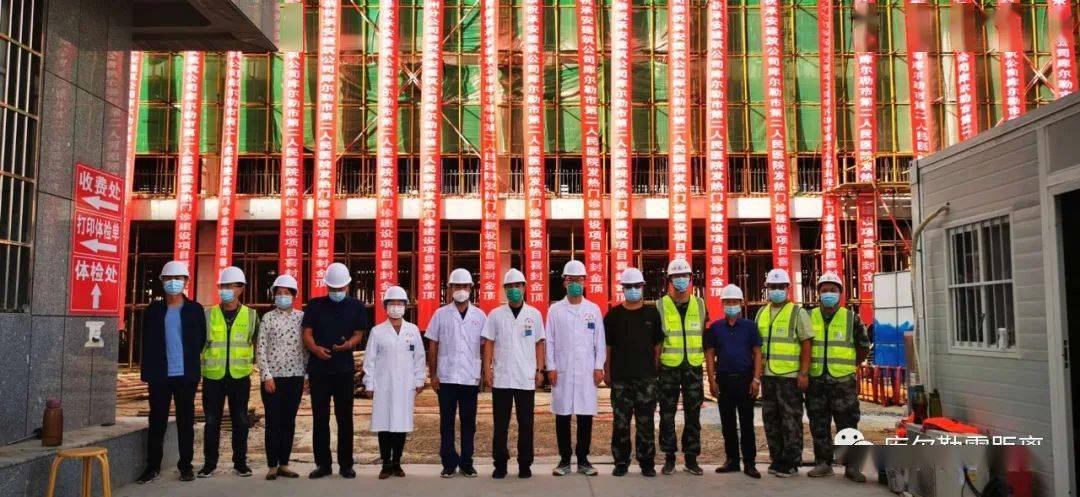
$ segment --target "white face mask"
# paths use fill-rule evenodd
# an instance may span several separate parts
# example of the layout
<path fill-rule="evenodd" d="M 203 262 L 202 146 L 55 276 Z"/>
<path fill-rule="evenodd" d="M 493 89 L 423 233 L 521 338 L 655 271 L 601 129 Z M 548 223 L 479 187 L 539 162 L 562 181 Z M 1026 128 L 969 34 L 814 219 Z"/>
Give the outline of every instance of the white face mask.
<path fill-rule="evenodd" d="M 405 312 L 405 305 L 396 304 L 394 305 L 390 305 L 386 307 L 387 315 L 392 319 L 401 319 Z"/>
<path fill-rule="evenodd" d="M 467 290 L 459 290 L 453 292 L 452 296 L 453 300 L 457 303 L 463 303 L 469 300 L 471 292 Z"/>

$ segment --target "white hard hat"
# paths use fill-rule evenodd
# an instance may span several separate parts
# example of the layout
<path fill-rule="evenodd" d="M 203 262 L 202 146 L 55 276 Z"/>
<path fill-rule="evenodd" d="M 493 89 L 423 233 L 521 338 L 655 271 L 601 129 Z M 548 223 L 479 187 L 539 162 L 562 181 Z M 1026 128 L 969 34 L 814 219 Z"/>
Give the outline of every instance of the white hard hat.
<path fill-rule="evenodd" d="M 833 283 L 837 285 L 842 289 L 843 288 L 843 284 L 840 278 L 833 272 L 829 271 L 822 274 L 818 279 L 817 283 L 817 287 L 819 287 L 823 284 L 828 283 Z"/>
<path fill-rule="evenodd" d="M 334 288 L 339 288 L 346 287 L 352 280 L 350 272 L 348 268 L 344 264 L 335 262 L 329 265 L 326 270 L 323 280 L 327 287 Z"/>
<path fill-rule="evenodd" d="M 190 277 L 187 265 L 185 262 L 174 260 L 166 263 L 163 267 L 160 276 L 163 280 L 165 277 L 176 276 Z"/>
<path fill-rule="evenodd" d="M 277 277 L 274 281 L 271 288 L 284 288 L 291 289 L 298 292 L 298 284 L 296 280 L 293 276 L 286 274 L 282 274 Z"/>
<path fill-rule="evenodd" d="M 624 270 L 619 281 L 622 285 L 641 284 L 645 282 L 642 274 L 639 269 L 633 267 L 629 267 Z"/>
<path fill-rule="evenodd" d="M 773 269 L 768 272 L 765 283 L 768 284 L 790 284 L 790 279 L 788 274 L 786 270 L 780 269 Z"/>
<path fill-rule="evenodd" d="M 734 284 L 729 284 L 722 289 L 721 300 L 736 299 L 740 300 L 744 299 L 744 294 L 740 287 Z"/>
<path fill-rule="evenodd" d="M 473 284 L 472 274 L 466 269 L 462 268 L 457 268 L 452 271 L 447 284 L 469 284 L 469 285 Z"/>
<path fill-rule="evenodd" d="M 406 291 L 402 287 L 398 286 L 391 286 L 386 290 L 384 294 L 383 301 L 396 300 L 401 300 L 408 301 L 408 297 Z"/>
<path fill-rule="evenodd" d="M 565 264 L 562 272 L 562 276 L 586 276 L 587 274 L 585 265 L 581 262 L 577 260 L 570 260 Z"/>
<path fill-rule="evenodd" d="M 218 284 L 232 284 L 234 283 L 247 284 L 244 272 L 239 268 L 234 266 L 230 266 L 223 269 L 219 275 Z"/>
<path fill-rule="evenodd" d="M 692 269 L 688 262 L 684 259 L 678 258 L 669 262 L 667 269 L 667 275 L 669 276 L 685 274 L 692 274 Z"/>
<path fill-rule="evenodd" d="M 526 280 L 524 274 L 516 268 L 512 268 L 504 274 L 503 285 L 506 285 L 518 283 L 526 283 Z"/>

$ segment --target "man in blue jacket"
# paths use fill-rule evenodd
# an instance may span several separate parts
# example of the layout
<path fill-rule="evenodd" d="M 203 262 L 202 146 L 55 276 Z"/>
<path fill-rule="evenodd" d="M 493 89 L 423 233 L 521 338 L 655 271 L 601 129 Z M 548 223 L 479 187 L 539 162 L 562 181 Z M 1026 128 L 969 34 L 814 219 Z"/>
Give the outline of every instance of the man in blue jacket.
<path fill-rule="evenodd" d="M 179 453 L 178 467 L 181 481 L 191 481 L 195 479 L 192 465 L 194 436 L 194 400 L 200 377 L 200 354 L 206 341 L 206 321 L 203 307 L 183 294 L 189 278 L 187 265 L 180 261 L 169 261 L 163 268 L 160 276 L 165 293 L 165 300 L 154 300 L 144 311 L 140 335 L 142 339 L 141 379 L 148 384 L 150 410 L 146 468 L 136 481 L 141 485 L 157 479 L 160 473 L 164 438 L 167 426 L 171 402 L 175 402 Z"/>

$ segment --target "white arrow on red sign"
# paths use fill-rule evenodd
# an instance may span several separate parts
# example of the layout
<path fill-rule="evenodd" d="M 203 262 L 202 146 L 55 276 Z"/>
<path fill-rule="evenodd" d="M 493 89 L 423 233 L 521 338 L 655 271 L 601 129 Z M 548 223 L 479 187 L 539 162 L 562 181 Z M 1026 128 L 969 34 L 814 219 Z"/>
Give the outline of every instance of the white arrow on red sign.
<path fill-rule="evenodd" d="M 92 308 L 97 310 L 100 306 L 100 299 L 102 292 L 98 284 L 95 284 L 91 292 L 92 300 Z"/>
<path fill-rule="evenodd" d="M 117 245 L 113 244 L 103 243 L 97 239 L 83 240 L 80 244 L 95 253 L 102 252 L 109 252 L 116 253 L 118 249 Z"/>
<path fill-rule="evenodd" d="M 99 196 L 93 196 L 82 198 L 85 202 L 93 207 L 97 210 L 106 209 L 115 212 L 119 212 L 119 204 L 101 199 Z"/>

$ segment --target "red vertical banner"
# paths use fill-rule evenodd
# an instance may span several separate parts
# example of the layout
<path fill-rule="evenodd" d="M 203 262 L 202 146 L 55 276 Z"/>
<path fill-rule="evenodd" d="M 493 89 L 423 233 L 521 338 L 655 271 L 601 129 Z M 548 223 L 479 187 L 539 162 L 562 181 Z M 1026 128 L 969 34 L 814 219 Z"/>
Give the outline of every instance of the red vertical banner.
<path fill-rule="evenodd" d="M 312 223 L 313 227 L 311 258 L 311 296 L 324 296 L 327 291 L 323 278 L 326 268 L 334 261 L 334 234 L 335 218 L 333 205 L 336 167 L 338 68 L 338 51 L 340 15 L 340 0 L 321 0 L 319 6 L 319 26 L 315 126 L 315 153 L 313 187 L 314 210 Z"/>
<path fill-rule="evenodd" d="M 711 316 L 724 316 L 721 295 L 723 287 L 728 281 L 727 268 L 727 132 L 726 128 L 727 116 L 726 70 L 727 16 L 726 0 L 709 0 L 707 7 L 708 27 L 706 73 L 706 179 L 707 183 L 706 268 L 706 305 Z"/>
<path fill-rule="evenodd" d="M 304 183 L 303 177 L 304 129 L 303 125 L 304 85 L 304 52 L 285 52 L 284 57 L 283 85 L 284 89 L 282 108 L 283 120 L 281 128 L 282 156 L 279 243 L 279 274 L 290 274 L 301 283 L 303 258 L 303 227 L 304 207 L 303 203 Z M 298 291 L 293 306 L 300 309 L 303 301 L 302 291 Z"/>
<path fill-rule="evenodd" d="M 930 40 L 925 39 L 925 34 L 930 32 L 933 26 L 929 6 L 925 0 L 908 0 L 905 6 L 907 14 L 905 18 L 905 35 L 908 52 L 909 90 L 911 105 L 911 119 L 912 147 L 916 158 L 924 157 L 934 152 L 936 139 L 935 122 L 932 110 L 933 101 L 932 68 L 930 56 Z"/>
<path fill-rule="evenodd" d="M 1019 10 L 1019 3 L 1015 0 L 997 0 L 999 58 L 1001 74 L 1003 118 L 1009 120 L 1022 116 L 1026 110 L 1025 88 L 1026 84 L 1025 71 L 1026 64 L 1025 59 L 1022 20 Z"/>
<path fill-rule="evenodd" d="M 877 236 L 876 196 L 873 192 L 858 194 L 856 206 L 856 216 L 858 224 L 858 259 L 859 269 L 858 274 L 859 296 L 860 301 L 859 310 L 860 319 L 865 323 L 873 323 L 874 313 L 873 303 L 874 287 L 874 275 L 877 271 L 877 250 L 876 246 Z"/>
<path fill-rule="evenodd" d="M 544 147 L 544 120 L 543 37 L 543 0 L 524 0 L 523 76 L 525 163 L 525 249 L 526 278 L 528 282 L 528 293 L 534 305 L 545 314 L 548 306 L 548 287 L 545 180 Z"/>
<path fill-rule="evenodd" d="M 780 0 L 762 0 L 761 6 L 762 12 L 764 90 L 766 101 L 765 131 L 768 159 L 771 230 L 773 246 L 773 264 L 775 268 L 784 269 L 790 273 L 791 267 L 790 236 L 790 205 L 789 172 L 786 154 L 786 110 L 784 106 L 783 61 L 783 38 L 780 7 Z"/>
<path fill-rule="evenodd" d="M 576 6 L 578 21 L 578 45 L 579 91 L 581 103 L 581 144 L 582 150 L 585 253 L 585 263 L 588 275 L 586 283 L 587 296 L 603 310 L 608 309 L 607 284 L 606 249 L 607 245 L 605 223 L 603 215 L 603 171 L 600 154 L 599 99 L 599 63 L 597 49 L 597 6 L 595 0 L 578 0 Z"/>
<path fill-rule="evenodd" d="M 842 252 L 839 238 L 841 215 L 839 200 L 833 190 L 838 187 L 837 140 L 836 132 L 835 63 L 835 54 L 836 44 L 835 35 L 834 6 L 832 2 L 819 2 L 818 9 L 819 29 L 818 33 L 821 103 L 821 135 L 823 210 L 822 215 L 822 240 L 821 261 L 823 271 L 833 272 L 839 276 L 842 272 Z"/>
<path fill-rule="evenodd" d="M 861 183 L 874 183 L 876 179 L 875 168 L 876 132 L 876 86 L 877 82 L 876 57 L 875 52 L 864 51 L 854 53 L 856 86 L 855 123 L 856 127 L 855 156 L 857 181 Z"/>
<path fill-rule="evenodd" d="M 133 189 L 133 180 L 136 152 L 137 130 L 141 84 L 142 52 L 132 51 L 130 55 L 128 90 L 128 114 L 126 142 L 126 160 L 124 180 L 124 209 L 121 225 L 122 233 L 122 240 L 120 244 L 120 268 L 118 301 L 120 305 L 118 316 L 118 329 L 126 329 L 126 315 L 125 311 L 127 282 L 128 251 L 130 232 L 130 224 L 133 218 L 131 209 Z"/>
<path fill-rule="evenodd" d="M 1053 88 L 1058 99 L 1077 91 L 1077 57 L 1075 47 L 1075 24 L 1071 10 L 1071 2 L 1067 0 L 1049 0 L 1048 13 L 1050 28 L 1053 71 Z"/>
<path fill-rule="evenodd" d="M 223 105 L 223 114 L 219 174 L 218 209 L 215 243 L 215 275 L 224 268 L 232 264 L 235 194 L 237 167 L 240 92 L 242 61 L 242 52 L 230 51 L 225 54 L 225 81 Z"/>
<path fill-rule="evenodd" d="M 978 93 L 976 77 L 976 59 L 970 45 L 974 43 L 973 36 L 969 27 L 975 21 L 967 18 L 967 14 L 972 14 L 973 0 L 953 0 L 953 9 L 951 13 L 958 17 L 952 34 L 958 39 L 951 39 L 954 49 L 954 57 L 957 98 L 957 110 L 960 141 L 967 140 L 979 132 L 978 108 Z"/>
<path fill-rule="evenodd" d="M 610 205 L 611 231 L 610 235 L 611 297 L 612 303 L 622 302 L 623 298 L 620 282 L 622 272 L 632 264 L 632 216 L 631 193 L 631 59 L 632 5 L 631 0 L 612 0 L 610 10 L 610 29 L 611 73 L 609 107 L 609 170 L 611 186 Z"/>
<path fill-rule="evenodd" d="M 440 303 L 440 231 L 441 149 L 440 132 L 442 120 L 441 101 L 442 79 L 442 0 L 425 0 L 423 7 L 423 40 L 420 115 L 420 198 L 418 263 L 417 322 L 420 329 L 426 329 L 430 319 Z"/>
<path fill-rule="evenodd" d="M 198 201 L 200 166 L 200 135 L 203 62 L 203 54 L 199 52 L 184 52 L 184 59 L 179 148 L 179 164 L 177 172 L 175 229 L 174 242 L 174 259 L 186 263 L 191 273 L 196 274 L 195 262 L 198 213 Z M 187 285 L 186 293 L 190 298 L 194 295 L 195 284 Z"/>
<path fill-rule="evenodd" d="M 690 81 L 689 59 L 690 29 L 690 0 L 670 0 L 668 5 L 669 19 L 668 42 L 669 132 L 668 194 L 669 198 L 669 259 L 681 258 L 691 263 L 690 242 L 691 220 L 689 215 L 690 157 L 690 117 L 689 113 Z"/>
<path fill-rule="evenodd" d="M 376 299 L 380 299 L 386 289 L 398 283 L 398 245 L 397 241 L 398 213 L 397 139 L 399 82 L 399 60 L 398 5 L 396 1 L 380 2 L 379 27 L 378 90 L 377 110 L 376 181 L 377 196 L 376 216 Z M 376 304 L 376 323 L 385 320 L 385 309 Z"/>
<path fill-rule="evenodd" d="M 499 270 L 498 168 L 496 152 L 496 111 L 495 92 L 500 83 L 498 65 L 498 0 L 480 0 L 481 16 L 480 88 L 481 110 L 480 150 L 481 154 L 481 199 L 482 205 L 480 279 L 479 305 L 487 313 L 498 306 L 500 299 L 499 290 L 504 272 Z"/>

